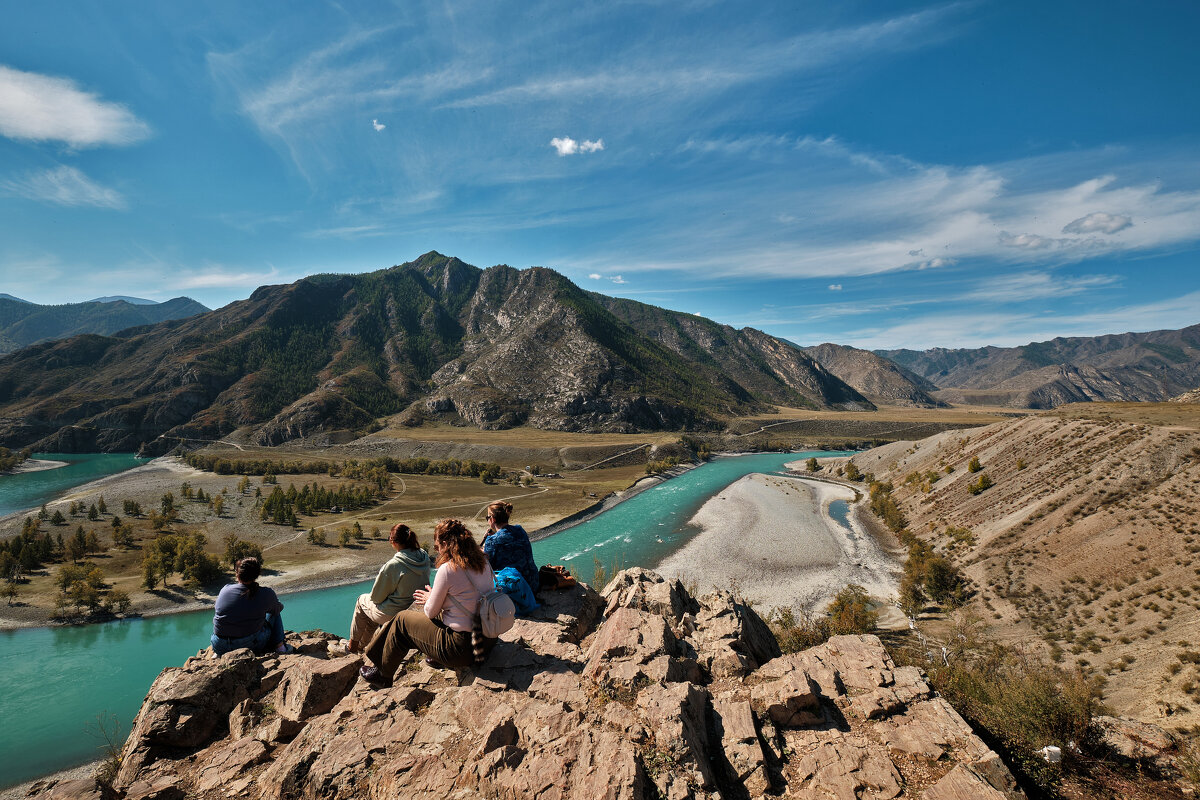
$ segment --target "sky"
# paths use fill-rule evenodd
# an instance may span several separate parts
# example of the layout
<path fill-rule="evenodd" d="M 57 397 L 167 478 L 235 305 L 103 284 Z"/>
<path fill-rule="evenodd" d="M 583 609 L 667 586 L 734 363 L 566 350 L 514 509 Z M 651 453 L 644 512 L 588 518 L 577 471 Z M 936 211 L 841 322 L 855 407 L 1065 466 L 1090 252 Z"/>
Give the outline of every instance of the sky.
<path fill-rule="evenodd" d="M 1187 2 L 1029 2 L 1010 0 L 948 3 L 673 0 L 477 1 L 181 3 L 42 0 L 8 5 L 0 32 L 0 291 L 46 305 L 120 294 L 162 300 L 185 294 L 213 308 L 316 272 L 372 272 L 435 250 L 475 265 L 550 266 L 587 289 L 761 329 L 804 345 L 830 341 L 864 348 L 1012 346 L 1051 338 L 1185 327 L 1200 322 L 1200 62 L 1195 50 L 1200 4 Z"/>

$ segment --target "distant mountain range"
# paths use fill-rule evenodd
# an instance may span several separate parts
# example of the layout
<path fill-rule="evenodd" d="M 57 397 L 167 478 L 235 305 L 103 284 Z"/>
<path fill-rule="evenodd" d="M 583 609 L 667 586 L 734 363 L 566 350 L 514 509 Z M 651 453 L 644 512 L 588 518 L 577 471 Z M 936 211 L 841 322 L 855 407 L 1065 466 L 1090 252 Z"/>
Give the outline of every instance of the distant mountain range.
<path fill-rule="evenodd" d="M 879 350 L 875 352 L 938 386 L 937 398 L 954 403 L 992 404 L 1024 408 L 1051 408 L 1071 402 L 1106 401 L 1164 401 L 1200 386 L 1200 324 L 1185 329 L 1056 339 L 1010 348 L 989 347 L 973 349 Z"/>
<path fill-rule="evenodd" d="M 102 298 L 88 302 L 59 305 L 39 305 L 7 295 L 0 295 L 0 355 L 37 343 L 85 333 L 112 334 L 127 328 L 187 317 L 206 312 L 208 308 L 187 297 L 180 297 L 160 303 L 134 298 Z"/>
<path fill-rule="evenodd" d="M 86 335 L 34 345 L 0 358 L 0 444 L 56 451 L 129 450 L 147 442 L 169 447 L 177 436 L 211 440 L 245 428 L 253 442 L 271 445 L 337 430 L 362 430 L 380 417 L 399 413 L 407 425 L 433 418 L 485 428 L 527 425 L 546 429 L 596 431 L 717 428 L 723 418 L 761 411 L 776 403 L 822 408 L 871 409 L 873 404 L 794 345 L 751 329 L 736 330 L 700 318 L 585 292 L 551 269 L 498 266 L 482 270 L 436 252 L 410 263 L 364 275 L 316 275 L 289 285 L 260 287 L 247 299 L 210 312 L 106 336 Z"/>
<path fill-rule="evenodd" d="M 314 275 L 292 284 L 260 287 L 247 299 L 210 312 L 187 298 L 136 306 L 125 299 L 48 307 L 0 298 L 0 337 L 13 345 L 38 342 L 0 357 L 0 445 L 50 451 L 133 450 L 144 444 L 159 453 L 182 438 L 211 441 L 234 432 L 261 446 L 329 436 L 333 431 L 362 432 L 384 416 L 415 427 L 428 419 L 492 429 L 520 426 L 573 431 L 700 430 L 721 428 L 727 419 L 783 406 L 869 411 L 879 404 L 933 407 L 950 402 L 1044 408 L 1081 400 L 1165 400 L 1200 386 L 1200 326 L 1174 331 L 1068 339 L 1011 348 L 868 351 L 827 343 L 806 349 L 751 328 L 735 329 L 698 316 L 584 291 L 550 268 L 475 267 L 433 251 L 410 263 L 362 275 Z"/>
<path fill-rule="evenodd" d="M 122 301 L 135 305 L 156 305 L 157 301 L 148 300 L 148 299 L 119 295 L 96 298 L 88 302 L 106 303 Z"/>

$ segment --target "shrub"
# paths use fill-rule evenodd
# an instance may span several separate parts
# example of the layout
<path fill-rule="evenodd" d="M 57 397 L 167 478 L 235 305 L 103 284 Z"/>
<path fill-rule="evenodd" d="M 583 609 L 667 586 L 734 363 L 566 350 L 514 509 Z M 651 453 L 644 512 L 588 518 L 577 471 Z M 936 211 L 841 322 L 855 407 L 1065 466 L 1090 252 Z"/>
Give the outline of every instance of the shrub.
<path fill-rule="evenodd" d="M 968 485 L 968 492 L 972 495 L 978 495 L 995 484 L 986 472 L 980 474 L 977 480 Z"/>
<path fill-rule="evenodd" d="M 982 470 L 982 466 L 979 460 L 978 456 L 973 456 L 969 462 L 968 467 L 969 472 L 976 473 Z"/>
<path fill-rule="evenodd" d="M 838 635 L 868 633 L 874 630 L 878 621 L 878 613 L 871 607 L 870 598 L 863 586 L 856 584 L 849 584 L 838 593 L 828 607 L 830 626 L 833 633 Z"/>

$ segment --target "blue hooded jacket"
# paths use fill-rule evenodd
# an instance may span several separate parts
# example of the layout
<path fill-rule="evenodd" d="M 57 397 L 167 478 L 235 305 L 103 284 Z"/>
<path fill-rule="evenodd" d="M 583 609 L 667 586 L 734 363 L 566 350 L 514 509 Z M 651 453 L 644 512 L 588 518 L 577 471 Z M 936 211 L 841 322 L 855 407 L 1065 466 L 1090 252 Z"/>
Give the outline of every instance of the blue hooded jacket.
<path fill-rule="evenodd" d="M 487 536 L 483 544 L 483 548 L 494 571 L 499 571 L 507 567 L 515 567 L 526 581 L 532 591 L 536 593 L 540 588 L 538 568 L 534 561 L 531 544 L 527 533 L 522 526 L 510 523 Z"/>

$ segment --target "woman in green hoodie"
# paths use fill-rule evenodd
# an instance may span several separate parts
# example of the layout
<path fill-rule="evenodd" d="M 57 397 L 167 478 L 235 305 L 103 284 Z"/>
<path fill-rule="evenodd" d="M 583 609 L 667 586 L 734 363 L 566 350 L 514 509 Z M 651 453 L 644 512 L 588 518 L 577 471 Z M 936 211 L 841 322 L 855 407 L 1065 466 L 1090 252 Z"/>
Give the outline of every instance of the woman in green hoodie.
<path fill-rule="evenodd" d="M 429 581 L 431 561 L 426 551 L 420 547 L 416 534 L 405 524 L 397 524 L 392 528 L 389 540 L 396 554 L 380 568 L 370 593 L 364 593 L 358 598 L 352 620 L 350 639 L 332 643 L 328 648 L 330 653 L 337 655 L 363 651 L 376 630 L 387 623 L 392 617 L 412 604 L 414 591 L 425 588 Z"/>

